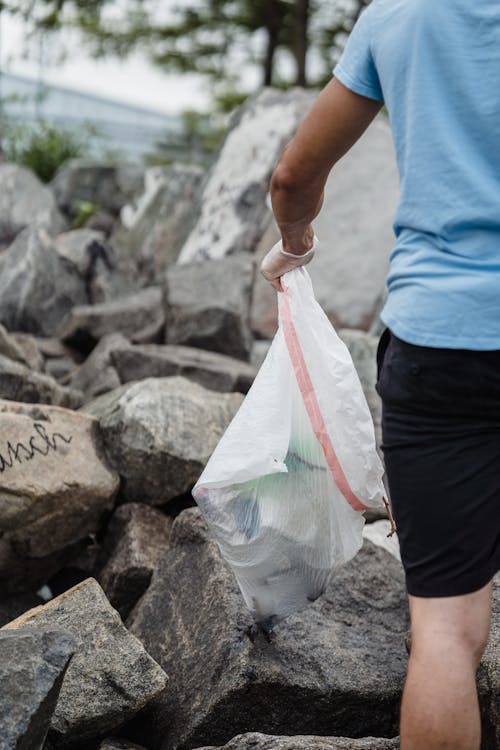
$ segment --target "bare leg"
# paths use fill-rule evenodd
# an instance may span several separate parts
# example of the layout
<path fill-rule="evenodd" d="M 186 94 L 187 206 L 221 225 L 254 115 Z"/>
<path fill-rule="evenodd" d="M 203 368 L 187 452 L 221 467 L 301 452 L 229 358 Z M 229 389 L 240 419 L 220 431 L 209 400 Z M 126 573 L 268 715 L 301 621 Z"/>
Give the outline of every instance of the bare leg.
<path fill-rule="evenodd" d="M 465 596 L 434 598 L 409 597 L 412 633 L 411 653 L 401 709 L 401 750 L 480 750 L 480 718 L 476 684 L 476 671 L 488 638 L 491 616 L 491 601 L 492 583 L 479 590 Z"/>

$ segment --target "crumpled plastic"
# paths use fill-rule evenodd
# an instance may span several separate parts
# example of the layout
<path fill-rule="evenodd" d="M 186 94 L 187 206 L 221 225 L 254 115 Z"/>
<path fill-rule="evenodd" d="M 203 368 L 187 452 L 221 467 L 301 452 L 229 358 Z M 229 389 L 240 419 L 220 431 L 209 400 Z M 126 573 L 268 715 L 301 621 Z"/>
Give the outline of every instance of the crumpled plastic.
<path fill-rule="evenodd" d="M 233 571 L 247 605 L 257 622 L 267 631 L 285 617 L 315 601 L 325 589 L 334 570 L 353 558 L 363 543 L 364 509 L 387 507 L 382 479 L 384 470 L 376 450 L 373 421 L 352 358 L 314 296 L 311 280 L 305 267 L 299 267 L 281 276 L 282 292 L 278 293 L 279 327 L 253 385 L 210 458 L 192 493 L 217 541 L 222 555 Z"/>

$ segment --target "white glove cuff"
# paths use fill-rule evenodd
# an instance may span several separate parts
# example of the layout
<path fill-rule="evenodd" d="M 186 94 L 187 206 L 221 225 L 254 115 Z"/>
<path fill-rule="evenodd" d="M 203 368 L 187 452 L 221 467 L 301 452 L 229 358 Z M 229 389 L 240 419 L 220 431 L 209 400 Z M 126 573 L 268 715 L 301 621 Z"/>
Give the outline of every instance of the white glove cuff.
<path fill-rule="evenodd" d="M 313 255 L 317 247 L 318 242 L 319 242 L 318 238 L 314 235 L 313 241 L 313 245 L 311 249 L 302 254 L 292 253 L 284 251 L 283 247 L 282 242 L 280 242 L 279 249 L 281 254 L 287 257 L 295 259 L 300 259 L 307 258 Z"/>

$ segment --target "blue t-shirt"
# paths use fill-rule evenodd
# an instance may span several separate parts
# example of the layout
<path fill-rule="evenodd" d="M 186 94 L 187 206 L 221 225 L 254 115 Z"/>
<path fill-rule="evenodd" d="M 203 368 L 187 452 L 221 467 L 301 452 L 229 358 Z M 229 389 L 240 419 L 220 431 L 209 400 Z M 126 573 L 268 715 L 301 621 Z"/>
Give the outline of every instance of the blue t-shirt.
<path fill-rule="evenodd" d="M 388 298 L 381 314 L 382 321 L 400 338 L 414 344 L 435 347 L 475 349 L 500 349 L 500 0 L 373 0 L 357 21 L 333 75 L 355 93 L 384 102 L 389 113 L 400 178 L 400 199 L 394 220 L 395 244 L 391 253 L 387 280 Z"/>

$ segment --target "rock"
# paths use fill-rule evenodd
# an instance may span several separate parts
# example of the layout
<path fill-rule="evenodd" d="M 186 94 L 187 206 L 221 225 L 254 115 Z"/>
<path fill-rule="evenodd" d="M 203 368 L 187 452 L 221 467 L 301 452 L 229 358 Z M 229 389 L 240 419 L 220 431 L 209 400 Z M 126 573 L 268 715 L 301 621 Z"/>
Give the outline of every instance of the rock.
<path fill-rule="evenodd" d="M 52 192 L 27 168 L 11 163 L 0 163 L 0 245 L 8 245 L 15 239 L 17 235 L 30 225 L 41 227 L 51 234 L 56 234 L 63 229 L 64 221 L 58 210 Z"/>
<path fill-rule="evenodd" d="M 314 259 L 307 267 L 313 283 L 316 298 L 336 327 L 349 327 L 368 330 L 378 315 L 388 269 L 390 251 L 394 243 L 392 222 L 398 199 L 398 176 L 389 124 L 383 115 L 379 115 L 355 145 L 333 168 L 326 183 L 324 204 L 319 215 L 314 222 L 315 231 L 321 243 Z M 257 273 L 253 297 L 252 330 L 261 338 L 272 338 L 277 326 L 276 294 L 270 284 Z M 271 241 L 266 247 L 262 247 L 257 258 L 258 262 L 272 245 Z"/>
<path fill-rule="evenodd" d="M 98 580 L 112 605 L 119 612 L 124 620 L 132 608 L 148 587 L 153 572 L 167 548 L 172 524 L 172 519 L 154 508 L 138 503 L 127 503 L 117 508 L 109 524 L 103 543 L 104 552 L 108 557 L 107 562 L 99 574 Z"/>
<path fill-rule="evenodd" d="M 23 332 L 12 332 L 11 338 L 15 343 L 18 349 L 21 351 L 23 360 L 18 360 L 27 365 L 29 368 L 38 372 L 43 372 L 45 369 L 45 364 L 43 355 L 39 347 L 37 337 Z"/>
<path fill-rule="evenodd" d="M 200 203 L 201 213 L 182 249 L 179 258 L 179 263 L 187 263 L 204 259 L 219 259 L 238 251 L 253 251 L 262 234 L 269 219 L 269 210 L 265 202 L 270 177 L 281 150 L 293 134 L 303 116 L 316 96 L 302 89 L 280 92 L 274 89 L 266 88 L 249 100 L 237 114 L 232 128 L 224 140 L 219 155 L 204 184 Z"/>
<path fill-rule="evenodd" d="M 77 746 L 84 742 L 101 738 L 120 726 L 166 687 L 167 677 L 157 663 L 148 655 L 139 641 L 127 631 L 119 615 L 110 605 L 97 581 L 89 578 L 42 606 L 31 610 L 2 628 L 0 632 L 29 628 L 38 633 L 48 628 L 63 628 L 73 635 L 77 643 L 77 648 L 66 673 L 47 738 L 56 748 Z"/>
<path fill-rule="evenodd" d="M 77 408 L 83 403 L 83 393 L 77 390 L 63 387 L 58 384 L 56 380 L 49 375 L 36 372 L 19 363 L 0 355 L 0 398 L 21 402 L 50 404 L 64 406 L 70 408 Z"/>
<path fill-rule="evenodd" d="M 0 740 L 0 750 L 22 749 L 29 750 L 41 750 L 54 712 L 64 677 L 77 646 L 76 641 L 69 633 L 45 629 L 38 632 L 22 628 L 15 631 L 0 631 L 0 725 L 2 729 Z"/>
<path fill-rule="evenodd" d="M 102 232 L 86 228 L 67 232 L 58 236 L 55 241 L 58 254 L 85 281 L 86 289 L 86 300 L 93 303 L 101 303 L 126 293 L 134 291 L 136 284 L 134 278 L 134 269 L 121 254 L 116 253 L 112 244 L 106 240 Z"/>
<path fill-rule="evenodd" d="M 384 519 L 382 520 L 377 520 L 364 526 L 363 533 L 363 537 L 369 540 L 374 544 L 384 549 L 394 556 L 399 561 L 401 561 L 400 549 L 397 534 L 395 534 L 390 537 L 388 535 L 391 530 L 391 525 L 389 519 Z"/>
<path fill-rule="evenodd" d="M 45 364 L 45 372 L 55 379 L 60 382 L 64 381 L 75 371 L 75 364 L 74 360 L 68 357 L 54 357 L 47 360 Z"/>
<path fill-rule="evenodd" d="M 167 270 L 165 290 L 166 320 L 166 343 L 186 345 L 215 351 L 245 360 L 249 359 L 252 341 L 249 316 L 250 299 L 254 270 L 253 258 L 245 254 L 219 260 L 172 266 Z"/>
<path fill-rule="evenodd" d="M 228 356 L 191 347 L 171 345 L 157 345 L 151 344 L 141 346 L 119 345 L 111 351 L 110 358 L 121 382 L 123 383 L 148 377 L 163 377 L 173 375 L 181 375 L 210 389 L 222 392 L 238 391 L 245 394 L 252 384 L 256 374 L 256 369 L 249 364 Z"/>
<path fill-rule="evenodd" d="M 0 355 L 29 367 L 29 363 L 22 348 L 13 335 L 8 332 L 4 326 L 0 323 Z"/>
<path fill-rule="evenodd" d="M 66 316 L 75 305 L 80 305 L 99 301 L 107 287 L 112 287 L 111 276 L 120 274 L 111 255 L 107 254 L 106 246 L 96 240 L 88 241 L 88 233 L 69 233 L 54 240 L 43 230 L 36 228 L 28 228 L 20 234 L 9 248 L 0 255 L 0 319 L 9 331 L 22 331 L 47 336 L 59 336 Z"/>
<path fill-rule="evenodd" d="M 270 347 L 271 341 L 267 340 L 255 340 L 252 346 L 251 355 L 250 359 L 251 363 L 255 368 L 260 369 L 266 357 Z"/>
<path fill-rule="evenodd" d="M 124 163 L 120 164 L 109 162 L 74 159 L 67 162 L 59 169 L 51 184 L 59 208 L 68 216 L 75 217 L 78 212 L 77 203 L 82 202 L 88 202 L 96 205 L 100 210 L 105 211 L 117 216 L 121 208 L 132 199 L 141 191 L 143 179 L 143 168 L 140 164 L 132 163 Z"/>
<path fill-rule="evenodd" d="M 108 738 L 100 744 L 98 750 L 145 750 L 145 748 L 129 741 L 125 740 L 112 738 Z"/>
<path fill-rule="evenodd" d="M 483 656 L 478 673 L 478 682 L 482 719 L 482 739 L 481 750 L 493 750 L 500 747 L 500 573 L 494 577 L 492 604 L 492 617 L 489 641 L 487 648 Z"/>
<path fill-rule="evenodd" d="M 114 241 L 123 253 L 136 259 L 141 276 L 150 284 L 154 284 L 162 277 L 167 266 L 176 261 L 180 250 L 190 230 L 193 220 L 193 203 L 196 198 L 203 172 L 200 168 L 190 165 L 175 164 L 168 167 L 152 167 L 146 170 L 144 180 L 144 192 L 139 198 L 136 206 L 125 206 L 121 211 L 122 225 L 115 233 Z"/>
<path fill-rule="evenodd" d="M 69 313 L 60 334 L 62 339 L 67 343 L 87 353 L 92 350 L 98 340 L 107 334 L 119 331 L 129 337 L 134 337 L 146 328 L 151 329 L 150 340 L 157 341 L 163 338 L 163 332 L 165 321 L 162 299 L 162 292 L 160 286 L 151 286 L 110 301 L 94 304 L 75 306 Z"/>
<path fill-rule="evenodd" d="M 28 592 L 17 593 L 7 597 L 0 599 L 0 626 L 19 616 L 27 610 L 33 607 L 44 603 L 44 599 L 33 592 Z"/>
<path fill-rule="evenodd" d="M 349 739 L 338 737 L 296 736 L 292 737 L 280 737 L 255 733 L 238 735 L 221 748 L 211 747 L 198 748 L 198 750 L 400 750 L 399 738 L 391 739 L 377 738 Z"/>
<path fill-rule="evenodd" d="M 385 551 L 366 541 L 357 556 L 334 574 L 326 592 L 309 607 L 278 624 L 267 639 L 255 629 L 232 574 L 220 556 L 218 547 L 197 509 L 187 509 L 177 517 L 172 528 L 169 548 L 152 577 L 151 584 L 127 620 L 127 625 L 168 673 L 175 689 L 164 694 L 137 717 L 134 732 L 154 727 L 157 750 L 222 745 L 238 733 L 258 731 L 276 735 L 311 734 L 330 736 L 396 736 L 398 725 L 398 712 L 407 659 L 403 638 L 407 628 L 407 603 L 401 565 Z"/>
<path fill-rule="evenodd" d="M 103 461 L 97 420 L 89 416 L 60 407 L 0 401 L 0 470 L 2 477 L 0 492 L 0 596 L 42 584 L 48 576 L 64 565 L 77 542 L 96 531 L 104 514 L 112 509 L 120 478 Z"/>
<path fill-rule="evenodd" d="M 83 391 L 88 399 L 114 389 L 122 384 L 118 374 L 111 359 L 111 353 L 118 347 L 126 348 L 130 346 L 128 339 L 120 332 L 106 334 L 103 336 L 85 360 L 74 371 L 71 376 L 70 381 L 72 387 Z"/>
<path fill-rule="evenodd" d="M 242 402 L 243 397 L 238 393 L 222 394 L 211 391 L 182 377 L 150 378 L 121 386 L 83 405 L 80 410 L 98 417 L 107 456 L 122 478 L 121 495 L 124 500 L 159 505 L 188 492 L 194 485 L 220 438 Z"/>

